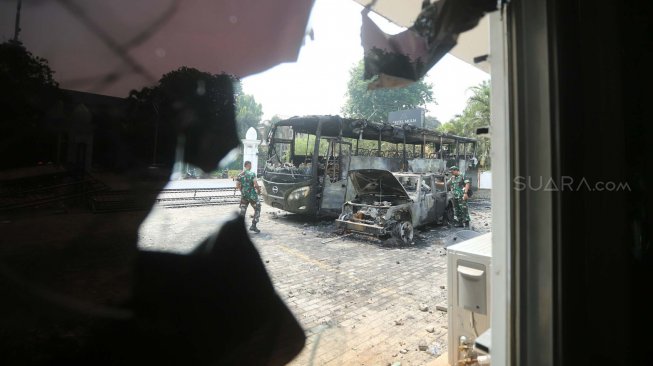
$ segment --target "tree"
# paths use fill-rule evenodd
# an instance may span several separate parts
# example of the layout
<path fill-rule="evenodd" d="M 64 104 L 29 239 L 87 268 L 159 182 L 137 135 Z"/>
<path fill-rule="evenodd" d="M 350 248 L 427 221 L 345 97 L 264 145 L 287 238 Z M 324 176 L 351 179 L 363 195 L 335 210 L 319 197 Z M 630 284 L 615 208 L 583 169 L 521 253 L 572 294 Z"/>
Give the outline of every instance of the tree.
<path fill-rule="evenodd" d="M 61 112 L 62 93 L 53 77 L 54 73 L 48 65 L 47 60 L 33 55 L 19 41 L 8 41 L 0 45 L 0 109 L 2 113 L 0 120 L 0 168 L 12 168 L 24 166 L 35 165 L 40 162 L 48 162 L 55 160 L 57 124 L 54 117 L 56 108 Z"/>
<path fill-rule="evenodd" d="M 234 84 L 237 80 L 233 77 L 225 74 L 216 75 L 200 71 L 194 68 L 182 67 L 176 70 L 163 75 L 156 86 L 130 92 L 128 117 L 125 126 L 125 132 L 130 145 L 131 153 L 152 164 L 171 164 L 174 160 L 175 149 L 178 135 L 183 132 L 185 138 L 185 159 L 190 162 L 199 159 L 201 151 L 209 152 L 219 149 L 213 142 L 207 140 L 207 131 L 215 131 L 219 129 L 224 136 L 235 135 L 232 124 L 235 117 L 234 110 Z"/>
<path fill-rule="evenodd" d="M 432 130 L 436 130 L 443 124 L 434 116 L 430 116 L 428 115 L 424 117 L 424 128 L 426 128 Z"/>
<path fill-rule="evenodd" d="M 274 124 L 282 120 L 283 120 L 283 118 L 276 114 L 275 114 L 268 120 L 261 121 L 258 126 L 258 130 L 262 136 L 258 136 L 263 140 L 267 140 L 269 134 Z"/>
<path fill-rule="evenodd" d="M 489 167 L 490 140 L 486 137 L 478 137 L 475 130 L 480 127 L 486 127 L 490 126 L 490 87 L 488 81 L 484 81 L 478 85 L 470 88 L 472 94 L 468 100 L 466 106 L 460 115 L 456 115 L 452 120 L 442 125 L 439 129 L 439 131 L 461 136 L 479 138 L 477 153 L 482 167 Z"/>
<path fill-rule="evenodd" d="M 236 101 L 237 114 L 238 134 L 240 138 L 245 138 L 247 130 L 251 127 L 258 129 L 263 113 L 262 105 L 256 102 L 254 96 L 242 93 L 237 94 Z"/>
<path fill-rule="evenodd" d="M 347 85 L 347 99 L 342 111 L 345 116 L 355 118 L 363 118 L 372 121 L 379 122 L 383 122 L 387 121 L 388 113 L 393 111 L 423 107 L 434 101 L 432 85 L 421 80 L 412 84 L 406 88 L 386 89 L 381 89 L 369 91 L 367 89 L 368 82 L 363 80 L 364 65 L 362 60 L 350 70 L 350 79 Z"/>

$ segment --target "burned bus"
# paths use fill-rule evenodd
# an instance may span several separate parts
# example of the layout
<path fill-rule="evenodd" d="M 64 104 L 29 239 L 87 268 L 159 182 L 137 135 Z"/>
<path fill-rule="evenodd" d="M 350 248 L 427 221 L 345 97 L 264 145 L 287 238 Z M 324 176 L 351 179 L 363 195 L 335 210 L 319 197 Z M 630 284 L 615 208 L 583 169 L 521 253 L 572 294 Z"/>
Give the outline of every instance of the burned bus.
<path fill-rule="evenodd" d="M 457 165 L 470 173 L 475 167 L 476 140 L 437 132 L 408 125 L 402 126 L 334 116 L 306 116 L 287 119 L 275 123 L 268 136 L 268 156 L 262 175 L 263 199 L 267 204 L 279 209 L 300 214 L 337 216 L 347 198 L 347 180 L 349 170 L 362 169 L 381 169 L 391 171 L 445 173 L 448 166 Z"/>

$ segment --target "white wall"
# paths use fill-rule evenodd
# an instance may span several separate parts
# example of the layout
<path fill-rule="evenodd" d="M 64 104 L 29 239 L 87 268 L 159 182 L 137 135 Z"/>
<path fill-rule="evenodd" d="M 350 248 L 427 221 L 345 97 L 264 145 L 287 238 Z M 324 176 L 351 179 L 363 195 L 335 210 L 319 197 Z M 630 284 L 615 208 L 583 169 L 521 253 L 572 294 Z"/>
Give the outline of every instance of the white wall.
<path fill-rule="evenodd" d="M 492 189 L 492 175 L 491 171 L 484 171 L 479 173 L 479 179 L 478 188 L 481 189 Z"/>

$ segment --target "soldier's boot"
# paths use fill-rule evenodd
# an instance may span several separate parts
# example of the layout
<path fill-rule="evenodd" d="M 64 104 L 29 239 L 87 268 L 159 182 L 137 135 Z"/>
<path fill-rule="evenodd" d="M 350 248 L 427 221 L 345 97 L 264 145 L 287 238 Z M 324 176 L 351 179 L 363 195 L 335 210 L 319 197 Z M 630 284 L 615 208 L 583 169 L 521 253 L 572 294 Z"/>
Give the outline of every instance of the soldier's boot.
<path fill-rule="evenodd" d="M 256 226 L 259 220 L 260 216 L 261 206 L 260 202 L 257 202 L 254 208 L 255 208 L 252 224 L 249 230 L 260 234 L 260 230 Z"/>

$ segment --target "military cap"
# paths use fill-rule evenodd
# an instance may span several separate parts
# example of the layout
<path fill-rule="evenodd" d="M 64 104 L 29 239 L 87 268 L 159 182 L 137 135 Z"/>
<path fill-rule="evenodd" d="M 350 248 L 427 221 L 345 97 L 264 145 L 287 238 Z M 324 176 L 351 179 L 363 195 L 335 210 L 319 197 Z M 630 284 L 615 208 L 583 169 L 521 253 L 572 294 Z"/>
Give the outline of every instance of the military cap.
<path fill-rule="evenodd" d="M 456 165 L 452 166 L 448 169 L 451 171 L 455 170 L 459 170 L 458 166 L 454 166 Z"/>

